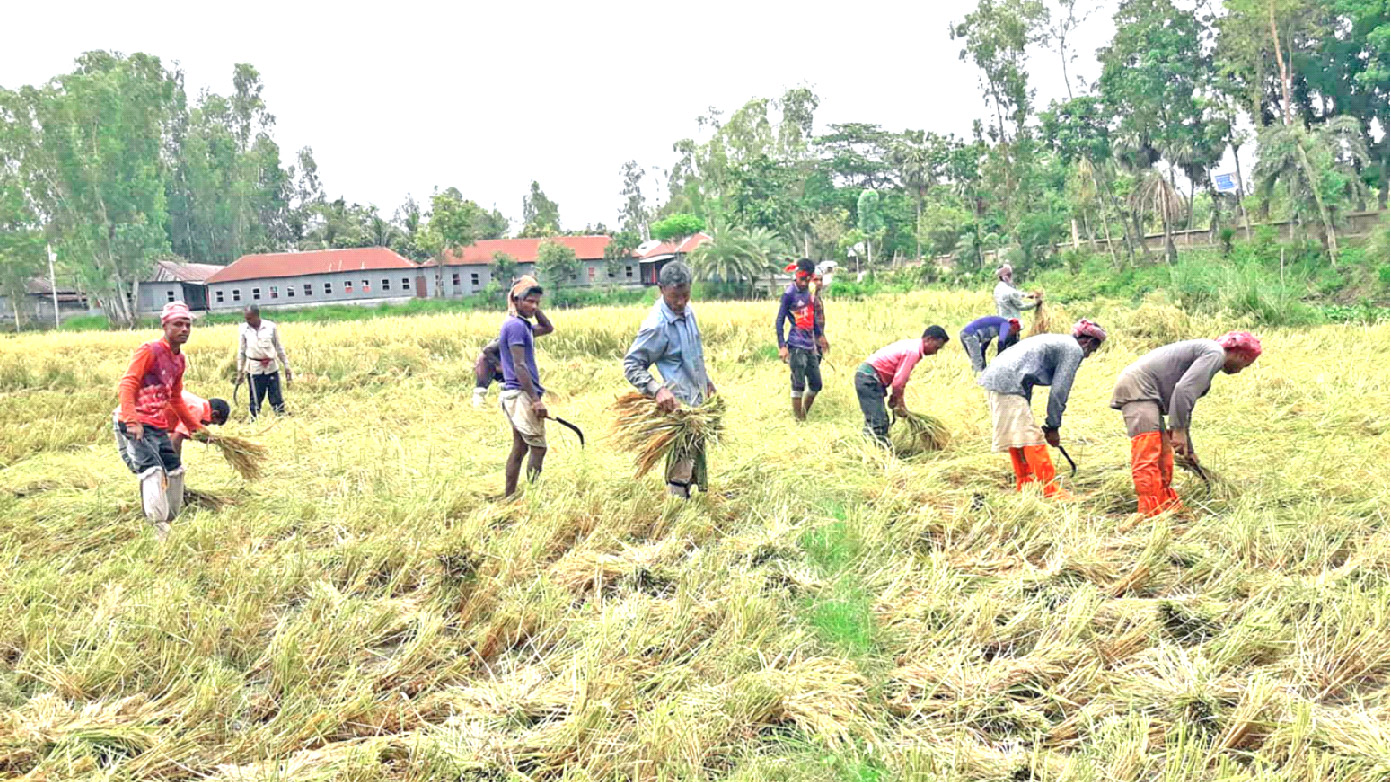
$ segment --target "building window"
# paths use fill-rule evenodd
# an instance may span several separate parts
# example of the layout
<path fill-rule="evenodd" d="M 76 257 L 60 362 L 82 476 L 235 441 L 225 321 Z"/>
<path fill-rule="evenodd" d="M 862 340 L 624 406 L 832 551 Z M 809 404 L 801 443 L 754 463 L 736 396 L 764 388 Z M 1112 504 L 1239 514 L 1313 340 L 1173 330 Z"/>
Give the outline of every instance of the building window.
<path fill-rule="evenodd" d="M 220 304 L 224 303 L 224 292 L 221 290 L 216 290 L 215 293 L 215 299 L 216 303 Z"/>
<path fill-rule="evenodd" d="M 470 282 L 473 287 L 479 287 L 480 283 L 480 277 L 479 273 L 475 272 L 470 274 Z"/>
<path fill-rule="evenodd" d="M 634 271 L 633 266 L 629 265 L 625 267 L 626 277 L 630 279 L 634 277 Z"/>
<path fill-rule="evenodd" d="M 370 293 L 371 291 L 370 285 L 368 280 L 365 279 L 361 281 L 362 293 Z"/>
<path fill-rule="evenodd" d="M 345 280 L 343 284 L 344 286 L 344 293 L 350 294 L 353 293 L 353 286 L 351 280 Z"/>
<path fill-rule="evenodd" d="M 240 289 L 233 289 L 232 294 L 232 298 L 234 302 L 241 302 L 241 293 Z"/>
<path fill-rule="evenodd" d="M 252 289 L 252 300 L 259 300 L 261 296 L 261 290 L 258 286 Z"/>
<path fill-rule="evenodd" d="M 330 282 L 324 282 L 324 291 L 325 295 L 331 295 L 333 291 L 332 290 L 332 286 Z"/>
<path fill-rule="evenodd" d="M 167 302 L 171 303 L 175 302 L 175 294 L 171 289 L 165 292 L 167 297 Z"/>
<path fill-rule="evenodd" d="M 588 282 L 592 284 L 596 278 L 597 268 L 591 265 L 587 267 L 587 272 Z"/>
<path fill-rule="evenodd" d="M 457 288 L 461 285 L 461 274 L 456 272 L 452 274 L 452 285 Z"/>
<path fill-rule="evenodd" d="M 312 297 L 312 284 L 304 284 L 303 288 L 305 297 Z"/>
<path fill-rule="evenodd" d="M 388 278 L 383 278 L 381 282 L 381 290 L 384 292 L 390 291 L 390 283 Z"/>
<path fill-rule="evenodd" d="M 271 299 L 278 299 L 278 295 L 279 291 L 278 286 L 269 286 L 269 293 Z"/>
<path fill-rule="evenodd" d="M 402 290 L 409 290 L 410 284 L 408 276 L 401 279 L 401 284 Z"/>
<path fill-rule="evenodd" d="M 288 285 L 286 289 L 287 298 L 291 298 L 295 297 L 295 289 L 293 285 Z"/>

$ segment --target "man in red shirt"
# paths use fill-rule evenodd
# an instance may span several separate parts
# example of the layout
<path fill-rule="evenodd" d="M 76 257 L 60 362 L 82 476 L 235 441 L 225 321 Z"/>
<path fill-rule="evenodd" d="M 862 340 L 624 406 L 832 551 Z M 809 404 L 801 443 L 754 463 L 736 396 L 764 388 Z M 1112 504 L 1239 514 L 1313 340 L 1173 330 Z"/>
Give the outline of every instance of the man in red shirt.
<path fill-rule="evenodd" d="M 181 422 L 190 434 L 202 428 L 202 424 L 182 402 L 183 382 L 186 361 L 181 349 L 190 336 L 192 325 L 191 313 L 185 303 L 173 302 L 165 306 L 161 315 L 163 338 L 140 345 L 118 385 L 119 407 L 115 416 L 114 427 L 118 446 L 126 463 L 139 478 L 143 511 L 161 540 L 168 536 L 170 521 L 182 507 L 184 495 L 184 470 L 169 435 L 171 421 Z"/>

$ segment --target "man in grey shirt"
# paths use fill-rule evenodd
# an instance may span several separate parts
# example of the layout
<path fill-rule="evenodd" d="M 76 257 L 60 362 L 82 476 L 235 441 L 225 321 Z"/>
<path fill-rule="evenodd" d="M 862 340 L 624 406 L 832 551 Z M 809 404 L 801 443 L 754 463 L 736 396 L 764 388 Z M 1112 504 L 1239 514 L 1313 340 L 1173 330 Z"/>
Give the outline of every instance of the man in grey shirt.
<path fill-rule="evenodd" d="M 1171 344 L 1152 351 L 1123 370 L 1114 389 L 1111 408 L 1121 410 L 1132 445 L 1132 476 L 1137 495 L 1139 513 L 1149 516 L 1183 508 L 1172 485 L 1175 455 L 1192 464 L 1198 464 L 1189 433 L 1193 409 L 1198 399 L 1207 394 L 1213 377 L 1219 372 L 1236 374 L 1252 364 L 1261 353 L 1260 341 L 1248 332 L 1232 331 L 1218 340 L 1198 339 Z"/>
<path fill-rule="evenodd" d="M 1066 500 L 1067 496 L 1055 482 L 1055 471 L 1046 445 L 1060 446 L 1059 431 L 1073 381 L 1082 360 L 1096 350 L 1106 338 L 1106 332 L 1098 325 L 1084 319 L 1074 325 L 1071 337 L 1055 334 L 1043 334 L 1025 339 L 1001 355 L 979 375 L 978 384 L 986 390 L 993 424 L 992 448 L 994 452 L 1009 452 L 1019 491 L 1031 483 L 1041 483 L 1044 495 Z M 1035 386 L 1048 386 L 1050 390 L 1045 425 L 1040 429 L 1035 422 L 1030 406 L 1032 391 Z"/>
<path fill-rule="evenodd" d="M 1022 311 L 1037 308 L 1043 301 L 1042 293 L 1026 294 L 1014 287 L 1012 266 L 1005 264 L 996 269 L 998 282 L 994 290 L 993 295 L 999 317 L 1017 320 L 1021 319 Z M 999 350 L 1008 349 L 1019 340 L 1018 333 L 999 343 Z"/>

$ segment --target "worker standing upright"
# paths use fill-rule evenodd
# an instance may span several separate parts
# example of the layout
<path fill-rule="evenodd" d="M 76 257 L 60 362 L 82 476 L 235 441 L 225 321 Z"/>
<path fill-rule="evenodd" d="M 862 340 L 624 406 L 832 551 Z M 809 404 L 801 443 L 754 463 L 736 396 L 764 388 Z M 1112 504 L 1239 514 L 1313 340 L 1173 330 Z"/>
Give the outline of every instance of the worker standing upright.
<path fill-rule="evenodd" d="M 802 258 L 794 266 L 794 280 L 783 293 L 775 322 L 780 357 L 791 369 L 791 394 L 794 417 L 800 421 L 805 420 L 817 395 L 822 390 L 822 377 L 820 367 L 823 354 L 829 347 L 824 331 L 824 317 L 820 312 L 819 296 L 811 289 L 816 268 L 810 259 Z M 791 321 L 791 328 L 785 332 L 787 321 Z"/>
<path fill-rule="evenodd" d="M 509 497 L 516 493 L 523 458 L 527 457 L 527 476 L 529 482 L 536 480 L 540 475 L 548 446 L 545 431 L 545 420 L 549 415 L 543 399 L 545 391 L 541 384 L 535 358 L 534 339 L 552 333 L 555 328 L 539 308 L 544 290 L 533 277 L 523 276 L 512 287 L 508 295 L 508 312 L 499 334 L 500 357 L 504 383 L 500 398 L 500 405 L 510 425 L 513 436 L 513 446 L 505 465 L 505 495 Z"/>
<path fill-rule="evenodd" d="M 1022 311 L 1037 308 L 1043 301 L 1042 293 L 1026 294 L 1014 287 L 1014 274 L 1011 264 L 1002 264 L 996 271 L 998 282 L 992 294 L 997 307 L 997 315 L 1008 320 L 1021 320 Z M 1000 343 L 1001 349 L 1007 349 L 1020 339 L 1017 331 L 1014 336 Z"/>
<path fill-rule="evenodd" d="M 280 371 L 283 367 L 286 387 L 292 383 L 293 378 L 287 357 L 280 340 L 277 325 L 272 321 L 262 319 L 258 305 L 253 304 L 244 309 L 244 321 L 239 330 L 239 343 L 237 359 L 237 386 L 245 379 L 249 382 L 249 411 L 251 419 L 255 421 L 267 397 L 275 413 L 282 416 L 286 412 L 282 394 Z"/>

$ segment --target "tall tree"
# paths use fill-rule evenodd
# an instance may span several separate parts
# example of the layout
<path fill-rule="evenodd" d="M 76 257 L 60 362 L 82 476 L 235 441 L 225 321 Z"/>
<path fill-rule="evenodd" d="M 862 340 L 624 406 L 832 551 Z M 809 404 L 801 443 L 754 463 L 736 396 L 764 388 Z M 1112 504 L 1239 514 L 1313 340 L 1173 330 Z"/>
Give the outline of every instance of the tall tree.
<path fill-rule="evenodd" d="M 1344 206 L 1363 186 L 1357 170 L 1368 162 L 1369 154 L 1363 142 L 1360 125 L 1354 117 L 1336 117 L 1312 130 L 1299 123 L 1269 126 L 1261 132 L 1258 145 L 1259 155 L 1255 173 L 1258 191 L 1268 193 L 1278 185 L 1283 186 L 1289 195 L 1296 216 L 1314 217 L 1320 227 L 1321 237 L 1331 263 L 1337 265 L 1338 249 L 1335 227 Z"/>
<path fill-rule="evenodd" d="M 1041 42 L 1049 17 L 1048 9 L 1038 0 L 979 0 L 975 10 L 950 29 L 952 38 L 964 41 L 959 57 L 964 60 L 970 59 L 981 71 L 984 90 L 995 110 L 997 141 L 1009 141 L 1006 118 L 1012 122 L 1016 133 L 1022 133 L 1029 115 L 1032 93 L 1028 86 L 1026 47 Z"/>
<path fill-rule="evenodd" d="M 476 228 L 482 208 L 470 200 L 463 200 L 456 189 L 451 188 L 444 192 L 435 194 L 431 200 L 431 213 L 419 242 L 423 250 L 436 259 L 435 272 L 437 295 L 442 295 L 444 262 L 447 255 L 453 255 L 477 240 Z"/>
<path fill-rule="evenodd" d="M 522 213 L 523 226 L 520 235 L 524 238 L 552 236 L 560 233 L 559 209 L 557 204 L 546 196 L 537 181 L 532 181 L 529 194 L 524 197 Z"/>
<path fill-rule="evenodd" d="M 621 171 L 623 184 L 619 195 L 625 200 L 619 214 L 619 222 L 620 230 L 636 234 L 646 240 L 649 235 L 649 217 L 644 196 L 641 189 L 641 183 L 647 172 L 634 159 L 623 164 Z"/>
<path fill-rule="evenodd" d="M 574 250 L 558 241 L 546 240 L 539 245 L 537 253 L 536 270 L 539 277 L 548 284 L 556 288 L 573 285 L 580 272 L 581 265 Z"/>

